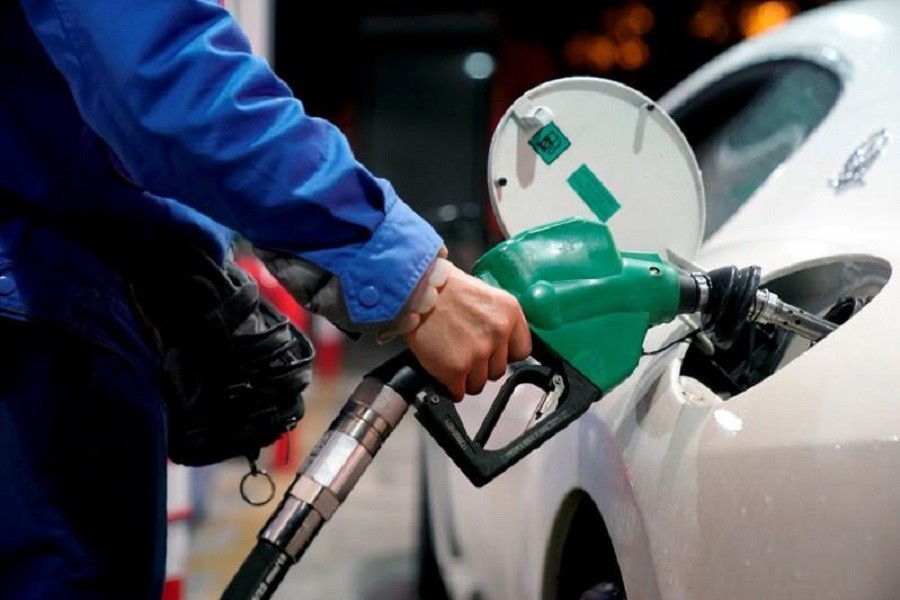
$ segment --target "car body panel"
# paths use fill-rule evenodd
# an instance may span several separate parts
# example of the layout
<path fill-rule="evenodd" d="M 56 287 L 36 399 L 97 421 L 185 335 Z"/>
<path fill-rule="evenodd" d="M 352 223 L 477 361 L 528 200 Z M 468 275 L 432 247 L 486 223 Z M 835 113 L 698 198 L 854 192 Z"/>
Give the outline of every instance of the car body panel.
<path fill-rule="evenodd" d="M 680 375 L 687 342 L 643 360 L 632 376 L 561 433 L 484 488 L 476 488 L 430 443 L 427 453 L 437 556 L 453 597 L 527 600 L 553 596 L 545 572 L 562 508 L 573 490 L 585 491 L 603 515 L 630 600 L 692 600 L 732 598 L 894 598 L 900 585 L 900 540 L 895 525 L 900 496 L 900 425 L 893 374 L 900 364 L 900 284 L 890 279 L 866 307 L 824 340 L 789 360 L 772 376 L 727 401 L 696 380 Z M 693 260 L 704 267 L 760 265 L 766 282 L 821 265 L 842 264 L 851 276 L 861 260 L 879 264 L 886 274 L 900 261 L 900 171 L 897 152 L 890 144 L 865 175 L 864 183 L 836 190 L 828 185 L 858 146 L 879 130 L 900 132 L 900 3 L 882 0 L 839 3 L 801 15 L 784 27 L 741 44 L 701 68 L 660 100 L 660 105 L 672 111 L 729 73 L 760 62 L 799 57 L 829 65 L 843 79 L 844 89 L 825 120 L 728 221 L 707 240 Z M 537 390 L 524 390 L 509 403 L 514 414 L 497 425 L 500 438 L 519 434 L 538 399 Z M 502 382 L 496 382 L 458 406 L 465 423 L 474 428 Z M 684 322 L 676 321 L 648 331 L 645 349 L 657 348 L 690 330 Z"/>

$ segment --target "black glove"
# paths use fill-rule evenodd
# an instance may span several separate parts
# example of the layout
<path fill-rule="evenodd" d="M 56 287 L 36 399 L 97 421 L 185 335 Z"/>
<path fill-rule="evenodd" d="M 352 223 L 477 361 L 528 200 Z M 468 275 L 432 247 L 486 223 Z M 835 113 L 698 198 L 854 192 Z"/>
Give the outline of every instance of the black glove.
<path fill-rule="evenodd" d="M 207 465 L 240 456 L 255 460 L 261 449 L 275 442 L 280 436 L 294 427 L 304 413 L 302 393 L 309 383 L 314 352 L 309 340 L 259 294 L 257 286 L 247 273 L 228 260 L 223 267 L 198 250 L 186 249 L 154 264 L 167 269 L 150 266 L 134 285 L 138 305 L 158 332 L 164 354 L 161 383 L 168 411 L 169 434 L 168 457 L 176 463 L 193 466 Z"/>

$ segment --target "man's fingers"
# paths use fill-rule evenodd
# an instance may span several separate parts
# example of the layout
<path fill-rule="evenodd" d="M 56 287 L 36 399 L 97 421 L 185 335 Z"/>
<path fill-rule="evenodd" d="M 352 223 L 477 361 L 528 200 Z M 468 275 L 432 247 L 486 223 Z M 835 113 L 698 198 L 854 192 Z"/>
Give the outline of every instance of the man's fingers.
<path fill-rule="evenodd" d="M 508 346 L 505 344 L 501 344 L 492 355 L 489 361 L 488 368 L 488 375 L 490 380 L 495 381 L 501 378 L 506 372 L 508 364 Z"/>
<path fill-rule="evenodd" d="M 514 361 L 517 360 L 522 360 L 530 356 L 532 350 L 531 333 L 523 314 L 520 311 L 520 318 L 516 322 L 511 333 L 509 341 L 509 359 Z"/>
<path fill-rule="evenodd" d="M 459 402 L 463 400 L 465 396 L 466 380 L 463 376 L 450 383 L 444 383 L 450 393 L 454 402 Z"/>
<path fill-rule="evenodd" d="M 488 377 L 488 364 L 486 360 L 480 360 L 475 362 L 471 370 L 466 378 L 466 393 L 471 394 L 478 394 L 483 389 Z"/>

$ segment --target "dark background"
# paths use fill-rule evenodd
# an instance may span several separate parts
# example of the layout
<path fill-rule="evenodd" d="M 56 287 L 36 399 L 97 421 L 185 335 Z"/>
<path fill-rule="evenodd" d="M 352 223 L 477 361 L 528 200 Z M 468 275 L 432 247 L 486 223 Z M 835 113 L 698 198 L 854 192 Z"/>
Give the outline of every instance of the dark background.
<path fill-rule="evenodd" d="M 485 171 L 490 137 L 498 120 L 517 97 L 539 83 L 562 76 L 587 75 L 615 79 L 656 99 L 692 71 L 732 45 L 830 0 L 619 0 L 537 3 L 437 1 L 417 3 L 414 9 L 402 2 L 320 3 L 314 9 L 297 0 L 276 0 L 273 67 L 304 103 L 309 113 L 329 119 L 344 129 L 361 160 L 376 174 L 390 179 L 403 199 L 431 221 L 444 236 L 457 263 L 464 267 L 500 237 L 490 213 Z M 467 75 L 462 65 L 473 52 L 483 65 L 486 54 L 493 62 L 493 71 L 481 80 Z"/>

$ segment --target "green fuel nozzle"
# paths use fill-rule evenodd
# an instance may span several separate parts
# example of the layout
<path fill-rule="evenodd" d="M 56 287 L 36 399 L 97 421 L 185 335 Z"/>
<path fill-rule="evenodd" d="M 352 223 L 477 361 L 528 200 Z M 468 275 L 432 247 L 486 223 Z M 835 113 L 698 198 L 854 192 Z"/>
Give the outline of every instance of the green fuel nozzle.
<path fill-rule="evenodd" d="M 637 366 L 646 332 L 651 326 L 669 321 L 685 311 L 681 305 L 681 277 L 679 271 L 653 254 L 619 252 L 607 226 L 598 222 L 572 218 L 527 230 L 497 245 L 481 257 L 472 268 L 475 275 L 512 293 L 519 301 L 534 334 L 605 393 L 628 376 Z"/>
<path fill-rule="evenodd" d="M 780 300 L 774 293 L 759 289 L 760 271 L 756 266 L 741 269 L 731 266 L 704 273 L 686 273 L 662 260 L 658 254 L 619 251 L 606 224 L 578 218 L 570 218 L 525 231 L 495 246 L 474 264 L 474 273 L 489 283 L 506 289 L 517 297 L 536 336 L 605 393 L 633 373 L 642 354 L 644 337 L 650 327 L 671 321 L 680 314 L 700 313 L 702 329 L 719 348 L 728 348 L 747 322 L 773 323 L 817 342 L 836 326 Z"/>
<path fill-rule="evenodd" d="M 476 487 L 486 484 L 558 433 L 634 372 L 643 353 L 643 342 L 649 327 L 671 321 L 682 314 L 700 314 L 700 330 L 717 348 L 728 348 L 749 322 L 768 323 L 790 330 L 814 342 L 833 331 L 836 325 L 782 301 L 772 292 L 759 288 L 761 270 L 755 266 L 740 269 L 732 265 L 704 273 L 687 273 L 662 260 L 657 253 L 619 252 L 606 224 L 578 218 L 570 218 L 524 231 L 488 250 L 473 266 L 474 275 L 517 296 L 534 335 L 531 360 L 511 370 L 492 402 L 476 435 L 470 437 L 452 402 L 430 388 L 415 393 L 416 418 Z M 523 385 L 537 386 L 544 394 L 522 434 L 501 448 L 487 449 L 487 441 L 516 389 Z M 418 382 L 402 394 L 409 397 L 421 387 Z M 400 372 L 389 364 L 386 373 Z"/>
<path fill-rule="evenodd" d="M 518 298 L 533 333 L 531 358 L 510 367 L 474 436 L 467 428 L 447 392 L 425 371 L 408 349 L 372 370 L 345 407 L 345 414 L 334 422 L 335 432 L 353 432 L 354 439 L 369 440 L 369 434 L 358 437 L 360 431 L 377 428 L 379 441 L 401 417 L 408 405 L 415 408 L 415 417 L 475 486 L 485 485 L 553 437 L 634 372 L 643 353 L 643 343 L 649 327 L 671 321 L 681 314 L 700 314 L 700 330 L 720 349 L 730 345 L 748 322 L 773 323 L 816 341 L 836 326 L 785 303 L 768 291 L 759 289 L 759 267 L 738 268 L 731 266 L 703 273 L 686 273 L 651 253 L 618 251 L 608 226 L 592 220 L 570 218 L 524 231 L 490 249 L 474 264 L 473 273 L 490 284 L 505 289 Z M 523 386 L 539 388 L 543 393 L 523 433 L 500 448 L 489 448 L 489 439 L 517 389 Z M 281 544 L 285 535 L 276 527 L 267 539 Z M 380 411 L 380 419 L 369 419 L 369 411 Z M 371 442 L 369 450 L 376 451 L 379 444 Z M 356 478 L 336 478 L 343 484 Z M 285 542 L 282 546 L 293 548 L 298 544 Z M 272 521 L 295 523 L 292 518 Z M 338 489 L 337 498 L 347 493 Z"/>

